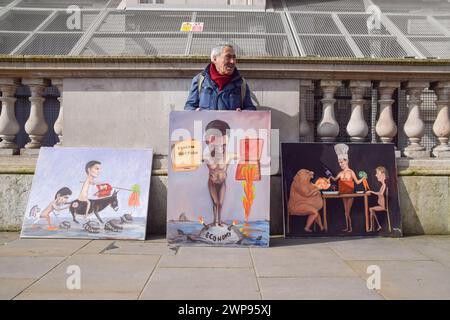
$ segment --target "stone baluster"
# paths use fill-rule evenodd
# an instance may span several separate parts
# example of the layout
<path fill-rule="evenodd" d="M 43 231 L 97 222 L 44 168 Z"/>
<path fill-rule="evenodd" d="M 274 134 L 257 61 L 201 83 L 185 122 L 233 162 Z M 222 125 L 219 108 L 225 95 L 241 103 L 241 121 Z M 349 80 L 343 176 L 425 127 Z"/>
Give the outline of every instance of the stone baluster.
<path fill-rule="evenodd" d="M 392 96 L 394 92 L 400 85 L 400 83 L 396 81 L 381 81 L 378 86 L 380 111 L 378 120 L 376 124 L 376 132 L 380 139 L 384 143 L 391 143 L 393 138 L 397 133 L 397 127 L 393 117 L 392 105 L 394 102 Z"/>
<path fill-rule="evenodd" d="M 408 97 L 407 103 L 409 111 L 407 119 L 404 125 L 404 131 L 409 140 L 409 145 L 404 150 L 405 157 L 414 158 L 422 158 L 429 157 L 430 153 L 426 151 L 426 149 L 421 143 L 425 128 L 425 124 L 421 116 L 421 110 L 420 110 L 422 102 L 421 97 L 423 90 L 429 86 L 429 82 L 417 81 L 408 81 L 405 87 Z"/>
<path fill-rule="evenodd" d="M 52 81 L 52 85 L 56 86 L 58 90 L 60 95 L 58 99 L 60 105 L 59 110 L 58 118 L 56 120 L 54 124 L 54 130 L 57 135 L 58 135 L 59 141 L 58 143 L 54 145 L 54 147 L 58 147 L 62 146 L 63 140 L 63 80 L 61 79 L 53 79 Z"/>
<path fill-rule="evenodd" d="M 44 90 L 46 86 L 44 79 L 24 79 L 22 83 L 25 85 L 29 86 L 31 92 L 31 96 L 29 99 L 31 103 L 30 115 L 28 119 L 25 124 L 25 131 L 29 136 L 31 141 L 25 145 L 25 149 L 38 149 L 42 146 L 42 141 L 48 129 L 48 126 L 44 118 L 43 105 L 45 99 L 42 96 Z M 36 153 L 29 150 L 29 152 L 25 151 L 25 153 Z"/>
<path fill-rule="evenodd" d="M 11 155 L 18 153 L 18 147 L 14 141 L 15 137 L 20 132 L 20 127 L 15 115 L 15 104 L 16 100 L 15 95 L 16 90 L 19 83 L 17 79 L 8 79 L 2 78 L 0 81 L 0 90 L 2 93 L 0 100 L 2 103 L 2 107 L 0 117 L 0 137 L 2 140 L 0 143 L 0 154 L 4 154 Z"/>
<path fill-rule="evenodd" d="M 312 84 L 312 80 L 301 80 L 300 83 L 300 108 L 299 112 L 300 120 L 299 133 L 300 139 L 304 139 L 312 133 L 312 128 L 310 124 L 308 122 L 306 118 L 306 111 L 307 91 L 311 88 Z"/>
<path fill-rule="evenodd" d="M 335 118 L 334 105 L 336 101 L 334 98 L 334 94 L 337 88 L 342 85 L 341 81 L 329 80 L 323 80 L 319 82 L 322 88 L 324 96 L 322 100 L 321 100 L 323 108 L 322 111 L 322 118 L 317 128 L 317 134 L 322 142 L 331 142 L 336 140 L 336 138 L 339 134 L 339 125 Z"/>
<path fill-rule="evenodd" d="M 350 81 L 350 87 L 352 95 L 351 105 L 352 107 L 351 116 L 346 128 L 347 132 L 350 137 L 350 140 L 354 142 L 360 142 L 365 140 L 368 134 L 369 129 L 364 117 L 364 108 L 367 102 L 363 99 L 365 91 L 368 89 L 366 88 L 371 88 L 371 81 Z"/>
<path fill-rule="evenodd" d="M 449 141 L 450 131 L 449 107 L 450 101 L 450 82 L 438 82 L 433 85 L 433 89 L 437 95 L 437 99 L 435 102 L 437 110 L 437 116 L 433 125 L 433 131 L 439 141 L 438 145 L 434 147 L 433 152 L 432 150 L 433 155 L 439 158 L 450 158 L 450 147 L 448 141 Z"/>

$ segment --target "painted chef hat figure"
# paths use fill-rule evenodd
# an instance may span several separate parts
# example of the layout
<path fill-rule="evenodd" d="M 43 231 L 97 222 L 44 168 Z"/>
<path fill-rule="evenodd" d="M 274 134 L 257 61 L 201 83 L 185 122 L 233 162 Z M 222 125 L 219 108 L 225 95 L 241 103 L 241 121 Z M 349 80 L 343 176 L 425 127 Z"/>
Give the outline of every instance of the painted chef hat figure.
<path fill-rule="evenodd" d="M 349 158 L 348 156 L 349 146 L 345 144 L 336 144 L 334 147 L 338 160 L 339 165 L 342 170 L 336 177 L 331 177 L 334 181 L 338 180 L 338 188 L 340 194 L 350 194 L 354 193 L 355 183 L 359 184 L 364 180 L 362 179 L 358 180 L 353 170 L 349 166 Z M 350 214 L 353 203 L 353 197 L 347 198 L 342 198 L 344 208 L 346 223 L 346 228 L 342 231 L 352 232 L 352 225 L 351 218 Z"/>
<path fill-rule="evenodd" d="M 348 163 L 348 153 L 349 147 L 345 144 L 336 144 L 334 147 L 334 149 L 337 155 L 338 161 L 340 162 L 344 160 L 346 160 Z"/>

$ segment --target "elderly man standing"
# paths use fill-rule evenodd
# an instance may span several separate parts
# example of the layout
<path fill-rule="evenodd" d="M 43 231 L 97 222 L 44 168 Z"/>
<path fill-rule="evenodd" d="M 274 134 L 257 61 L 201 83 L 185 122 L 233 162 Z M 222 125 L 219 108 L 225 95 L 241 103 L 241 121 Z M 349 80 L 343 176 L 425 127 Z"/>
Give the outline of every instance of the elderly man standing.
<path fill-rule="evenodd" d="M 185 105 L 185 110 L 256 110 L 251 98 L 251 93 L 245 79 L 242 78 L 236 67 L 236 55 L 233 47 L 229 44 L 224 44 L 213 48 L 211 52 L 211 63 L 199 74 L 194 77 L 191 86 L 189 96 Z"/>

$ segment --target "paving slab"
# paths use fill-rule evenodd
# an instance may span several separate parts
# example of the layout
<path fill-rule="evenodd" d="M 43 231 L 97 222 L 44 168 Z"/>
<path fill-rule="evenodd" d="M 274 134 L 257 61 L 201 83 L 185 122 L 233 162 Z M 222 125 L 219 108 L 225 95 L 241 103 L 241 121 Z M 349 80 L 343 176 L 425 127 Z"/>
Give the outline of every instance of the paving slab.
<path fill-rule="evenodd" d="M 159 266 L 162 267 L 174 267 L 178 268 L 182 267 L 205 268 L 207 267 L 212 268 L 221 268 L 225 267 L 230 268 L 252 268 L 253 266 L 249 249 L 247 248 L 234 248 L 212 247 L 180 247 L 176 255 L 162 257 Z"/>
<path fill-rule="evenodd" d="M 32 284 L 37 279 L 27 278 L 0 278 L 0 300 L 8 300 L 12 299 L 26 288 Z"/>
<path fill-rule="evenodd" d="M 422 245 L 429 246 L 430 246 L 438 248 L 449 251 L 450 253 L 450 236 L 429 236 L 425 235 L 427 236 L 415 236 L 402 238 L 402 242 L 409 246 L 415 249 L 417 245 L 424 246 Z"/>
<path fill-rule="evenodd" d="M 176 254 L 176 250 L 173 250 L 168 247 L 166 243 L 160 242 L 148 242 L 128 240 L 125 241 L 121 240 L 95 240 L 90 243 L 77 252 L 76 254 L 111 254 L 150 255 L 172 255 Z"/>
<path fill-rule="evenodd" d="M 320 247 L 314 248 L 297 248 L 288 249 L 275 249 L 269 248 L 265 250 L 257 250 L 251 249 L 255 267 L 258 277 L 348 277 L 355 277 L 356 275 L 350 267 L 343 261 L 329 248 L 324 248 Z"/>
<path fill-rule="evenodd" d="M 0 278 L 31 278 L 35 279 L 39 278 L 57 265 L 66 258 L 64 257 L 58 257 L 20 256 L 0 256 Z"/>
<path fill-rule="evenodd" d="M 121 254 L 144 255 L 175 255 L 178 250 L 170 249 L 167 243 L 161 242 L 151 242 L 129 241 L 116 241 L 105 249 L 102 253 L 107 254 Z"/>
<path fill-rule="evenodd" d="M 344 260 L 431 260 L 428 257 L 421 254 L 417 251 L 407 245 L 399 239 L 393 238 L 368 238 L 364 239 L 350 239 L 346 241 L 342 241 L 330 243 L 329 246 Z"/>
<path fill-rule="evenodd" d="M 154 269 L 159 259 L 158 255 L 90 255 L 87 254 L 83 255 L 77 255 L 70 257 L 60 265 L 23 292 L 15 299 L 137 299 Z M 68 267 L 73 265 L 79 266 L 81 273 L 81 289 L 69 290 L 66 285 L 67 278 L 72 275 L 67 273 Z"/>
<path fill-rule="evenodd" d="M 324 300 L 336 300 L 340 299 L 357 300 L 378 300 L 384 298 L 375 291 L 368 289 L 365 281 L 360 278 L 326 277 L 303 277 L 299 278 L 260 278 L 259 283 L 263 299 L 274 300 L 309 300 L 313 299 Z"/>
<path fill-rule="evenodd" d="M 363 279 L 367 279 L 369 275 L 366 271 L 369 265 L 376 265 L 380 267 L 381 275 L 381 287 L 378 291 L 381 295 L 387 299 L 450 299 L 450 268 L 446 267 L 441 264 L 434 261 L 348 261 L 352 267 Z"/>
<path fill-rule="evenodd" d="M 167 243 L 166 235 L 148 235 L 146 238 L 145 243 L 149 242 L 154 243 L 152 242 L 161 243 Z"/>
<path fill-rule="evenodd" d="M 6 256 L 0 257 L 0 299 L 11 299 L 13 298 L 29 286 L 56 266 L 66 258 L 64 257 L 42 257 Z"/>
<path fill-rule="evenodd" d="M 432 239 L 425 239 L 414 237 L 413 239 L 409 239 L 406 243 L 406 245 L 412 248 L 418 252 L 429 258 L 429 259 L 434 261 L 440 263 L 445 266 L 450 267 L 450 247 L 448 250 L 445 242 L 439 241 L 432 241 Z M 446 241 L 450 242 L 450 239 Z"/>
<path fill-rule="evenodd" d="M 270 239 L 270 248 L 275 249 L 283 249 L 297 247 L 301 248 L 302 247 L 328 247 L 329 244 L 335 241 L 342 241 L 342 238 L 338 239 L 334 238 L 289 238 L 277 237 Z M 256 248 L 255 246 L 255 250 L 259 249 L 263 250 L 266 248 Z"/>
<path fill-rule="evenodd" d="M 69 256 L 90 242 L 92 240 L 64 239 L 18 239 L 1 246 L 0 247 L 0 256 Z"/>
<path fill-rule="evenodd" d="M 396 239 L 390 238 L 311 238 L 271 239 L 271 248 L 181 247 L 176 251 L 169 248 L 164 237 L 159 236 L 145 241 L 46 239 L 18 239 L 18 233 L 0 233 L 0 299 L 217 299 L 313 299 L 450 299 L 450 236 L 421 236 Z M 368 265 L 378 265 L 381 269 L 382 288 L 378 291 L 368 290 L 365 281 L 368 276 L 366 270 Z M 66 281 L 69 276 L 66 272 L 69 265 L 76 265 L 81 267 L 82 290 L 67 290 Z"/>
<path fill-rule="evenodd" d="M 160 300 L 177 299 L 208 300 L 222 299 L 229 300 L 237 300 L 260 299 L 255 273 L 253 269 L 231 268 L 157 268 L 143 292 L 140 299 L 156 299 Z"/>
<path fill-rule="evenodd" d="M 105 249 L 112 245 L 115 241 L 116 240 L 93 240 L 87 244 L 77 251 L 76 251 L 75 255 L 90 254 L 98 254 L 102 253 Z"/>
<path fill-rule="evenodd" d="M 0 245 L 2 245 L 15 240 L 19 238 L 19 233 L 13 232 L 0 232 Z"/>

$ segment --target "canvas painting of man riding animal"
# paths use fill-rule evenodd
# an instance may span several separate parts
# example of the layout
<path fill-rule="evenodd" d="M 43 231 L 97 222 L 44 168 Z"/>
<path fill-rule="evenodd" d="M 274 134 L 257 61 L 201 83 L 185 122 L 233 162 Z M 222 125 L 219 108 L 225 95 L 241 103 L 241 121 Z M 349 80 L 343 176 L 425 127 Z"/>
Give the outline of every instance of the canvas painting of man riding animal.
<path fill-rule="evenodd" d="M 38 238 L 78 238 L 101 239 L 145 239 L 153 152 L 149 149 L 70 148 L 44 148 L 40 150 L 31 190 L 22 226 L 21 237 Z"/>

